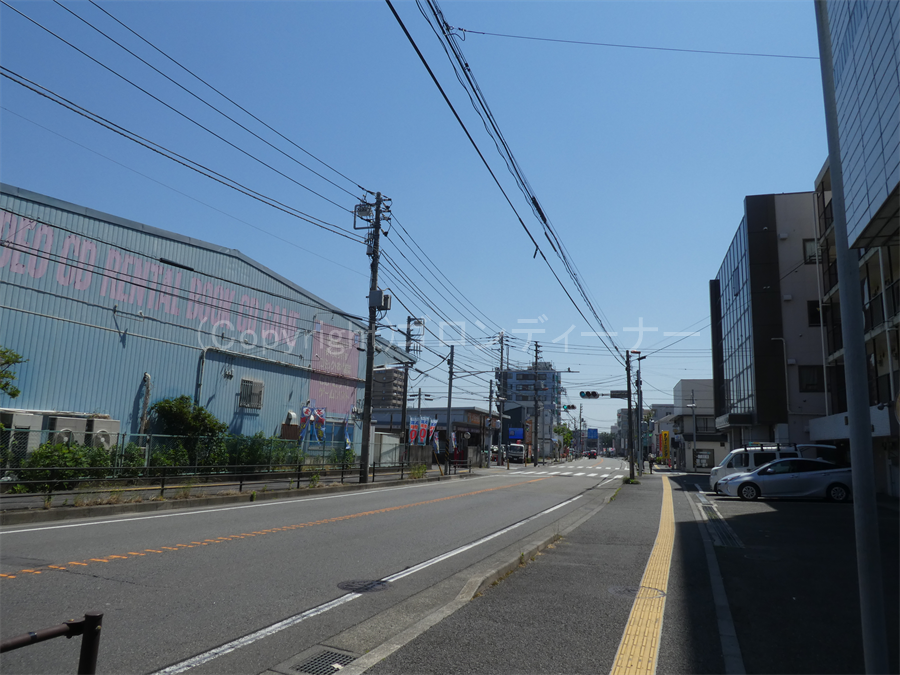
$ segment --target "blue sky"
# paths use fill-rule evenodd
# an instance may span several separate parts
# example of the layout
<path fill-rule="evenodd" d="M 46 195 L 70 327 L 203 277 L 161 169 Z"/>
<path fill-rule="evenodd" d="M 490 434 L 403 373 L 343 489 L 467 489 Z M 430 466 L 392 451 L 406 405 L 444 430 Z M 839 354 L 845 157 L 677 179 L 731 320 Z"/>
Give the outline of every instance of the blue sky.
<path fill-rule="evenodd" d="M 600 330 L 550 246 L 459 83 L 440 44 L 414 2 L 395 2 L 395 7 L 515 208 L 590 323 L 573 306 L 534 247 L 384 2 L 67 2 L 67 7 L 275 146 L 269 147 L 142 64 L 54 2 L 8 0 L 10 5 L 106 65 L 105 69 L 7 7 L 0 5 L 0 65 L 107 119 L 316 218 L 349 229 L 360 186 L 390 196 L 396 223 L 383 242 L 388 257 L 380 283 L 396 297 L 385 322 L 404 325 L 408 313 L 429 316 L 428 328 L 449 340 L 457 334 L 440 328 L 440 320 L 464 322 L 467 338 L 482 344 L 501 329 L 516 336 L 513 362 L 527 363 L 534 353 L 524 348 L 528 328 L 557 369 L 579 371 L 564 378 L 569 403 L 579 404 L 578 390 L 624 389 L 624 368 L 591 332 Z M 827 155 L 819 61 L 576 44 L 586 42 L 661 48 L 814 57 L 818 54 L 813 2 L 509 2 L 442 2 L 443 17 L 466 37 L 459 44 L 513 154 L 566 249 L 618 349 L 642 349 L 645 402 L 667 402 L 678 379 L 711 377 L 708 290 L 741 219 L 745 195 L 809 191 Z M 369 261 L 362 246 L 223 187 L 2 78 L 0 88 L 0 181 L 238 250 L 349 312 L 365 314 Z M 227 102 L 103 13 L 99 6 L 291 141 L 294 146 Z M 498 351 L 456 346 L 457 370 L 484 371 L 497 364 Z M 476 374 L 458 381 L 453 401 L 470 404 L 487 398 L 487 375 Z M 588 423 L 608 431 L 623 400 L 585 402 Z M 447 395 L 445 365 L 412 382 L 440 400 Z M 420 370 L 434 366 L 449 349 L 429 333 Z M 241 149 L 243 154 L 121 79 L 126 78 Z M 482 35 L 475 31 L 569 41 L 557 42 Z"/>

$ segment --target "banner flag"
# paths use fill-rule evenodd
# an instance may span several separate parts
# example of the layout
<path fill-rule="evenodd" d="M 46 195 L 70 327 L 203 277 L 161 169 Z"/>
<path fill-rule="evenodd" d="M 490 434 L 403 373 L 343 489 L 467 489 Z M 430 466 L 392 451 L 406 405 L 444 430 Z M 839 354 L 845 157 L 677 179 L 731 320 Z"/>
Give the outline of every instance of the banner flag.
<path fill-rule="evenodd" d="M 426 444 L 429 424 L 426 418 L 420 418 L 420 421 L 418 433 L 417 445 L 423 446 Z"/>
<path fill-rule="evenodd" d="M 416 440 L 420 421 L 418 417 L 411 417 L 408 435 L 408 443 L 413 444 Z"/>
<path fill-rule="evenodd" d="M 349 417 L 349 413 L 345 419 L 344 426 L 345 452 L 352 449 L 352 444 L 349 433 Z"/>
<path fill-rule="evenodd" d="M 435 418 L 430 421 L 429 426 L 429 433 L 431 442 L 435 451 L 439 451 L 438 440 L 438 434 L 436 433 L 437 419 Z"/>
<path fill-rule="evenodd" d="M 312 414 L 312 409 L 309 407 L 303 407 L 301 411 L 300 424 L 300 428 L 299 437 L 301 441 L 303 441 L 309 427 Z"/>
<path fill-rule="evenodd" d="M 325 439 L 325 430 L 326 408 L 315 408 L 314 413 L 315 422 L 314 420 L 316 436 L 319 442 L 324 445 Z"/>

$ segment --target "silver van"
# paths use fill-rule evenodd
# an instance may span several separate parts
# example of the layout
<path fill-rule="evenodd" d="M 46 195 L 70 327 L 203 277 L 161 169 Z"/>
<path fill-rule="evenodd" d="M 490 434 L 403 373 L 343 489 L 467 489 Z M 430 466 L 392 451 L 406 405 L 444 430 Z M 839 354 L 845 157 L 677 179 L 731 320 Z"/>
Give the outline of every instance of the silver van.
<path fill-rule="evenodd" d="M 736 473 L 742 473 L 751 472 L 776 459 L 793 458 L 799 457 L 799 449 L 793 445 L 762 445 L 739 448 L 734 450 L 726 456 L 718 466 L 712 468 L 710 475 L 710 487 L 713 492 L 718 492 L 718 482 L 726 476 Z"/>

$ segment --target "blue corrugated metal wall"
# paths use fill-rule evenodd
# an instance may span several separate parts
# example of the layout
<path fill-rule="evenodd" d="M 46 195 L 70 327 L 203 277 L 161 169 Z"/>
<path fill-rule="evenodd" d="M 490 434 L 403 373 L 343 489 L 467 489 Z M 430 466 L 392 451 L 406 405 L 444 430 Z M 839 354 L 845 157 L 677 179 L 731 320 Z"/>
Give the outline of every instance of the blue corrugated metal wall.
<path fill-rule="evenodd" d="M 122 421 L 122 431 L 138 431 L 144 394 L 144 373 L 150 373 L 151 401 L 185 394 L 197 399 L 236 433 L 277 433 L 289 410 L 299 413 L 309 394 L 314 327 L 318 321 L 363 335 L 366 327 L 343 316 L 339 310 L 233 250 L 225 249 L 12 187 L 0 185 L 0 344 L 21 353 L 29 362 L 17 368 L 20 398 L 0 400 L 0 407 L 105 414 Z M 258 410 L 239 406 L 241 379 L 264 381 L 263 407 Z M 354 399 L 362 399 L 365 359 L 359 355 L 355 371 L 340 381 Z M 328 417 L 343 421 L 345 413 Z"/>

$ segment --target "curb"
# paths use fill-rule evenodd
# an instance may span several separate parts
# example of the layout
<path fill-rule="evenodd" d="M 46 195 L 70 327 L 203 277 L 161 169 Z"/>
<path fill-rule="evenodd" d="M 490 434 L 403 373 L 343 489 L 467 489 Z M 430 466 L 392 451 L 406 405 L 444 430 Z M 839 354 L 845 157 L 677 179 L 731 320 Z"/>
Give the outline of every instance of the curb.
<path fill-rule="evenodd" d="M 122 514 L 148 513 L 181 509 L 210 507 L 233 504 L 267 501 L 308 496 L 312 494 L 327 494 L 393 487 L 476 477 L 476 473 L 468 473 L 449 476 L 437 476 L 418 479 L 388 480 L 376 483 L 360 483 L 329 485 L 314 488 L 305 488 L 277 490 L 256 493 L 254 497 L 248 492 L 237 495 L 212 496 L 173 500 L 76 507 L 56 507 L 49 509 L 24 509 L 20 511 L 0 511 L 0 526 L 5 526 L 63 521 L 95 517 L 99 518 Z"/>
<path fill-rule="evenodd" d="M 441 606 L 390 638 L 360 656 L 341 670 L 342 675 L 360 675 L 373 666 L 464 606 L 476 596 L 520 567 L 520 559 L 530 560 L 547 547 L 565 537 L 609 504 L 619 490 L 603 498 L 602 501 L 561 530 L 555 532 L 553 523 L 539 530 L 537 539 L 533 539 L 513 557 L 485 572 L 471 576 L 453 600 Z M 262 675 L 285 675 L 284 663 L 264 671 Z M 325 640 L 322 644 L 329 643 L 333 640 Z"/>

